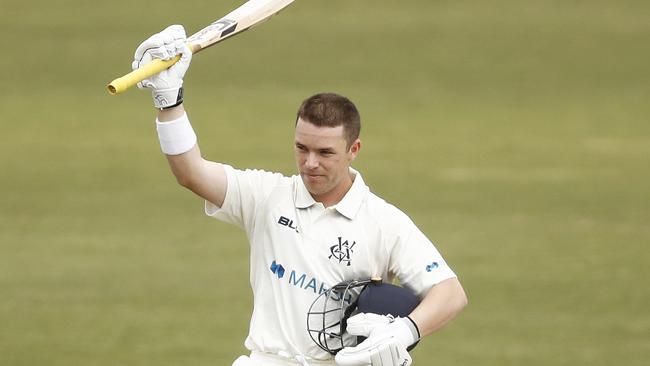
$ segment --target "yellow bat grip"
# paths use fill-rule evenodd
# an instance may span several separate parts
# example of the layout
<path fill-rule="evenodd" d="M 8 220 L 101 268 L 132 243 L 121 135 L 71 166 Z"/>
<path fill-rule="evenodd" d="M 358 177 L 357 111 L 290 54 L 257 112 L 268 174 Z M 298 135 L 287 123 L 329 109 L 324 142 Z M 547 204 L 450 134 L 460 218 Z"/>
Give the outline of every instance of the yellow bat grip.
<path fill-rule="evenodd" d="M 159 59 L 155 59 L 141 67 L 125 75 L 114 80 L 107 85 L 108 92 L 112 95 L 116 95 L 125 91 L 139 82 L 162 71 L 167 69 L 180 60 L 181 55 L 177 55 L 177 56 L 169 60 L 164 61 Z"/>

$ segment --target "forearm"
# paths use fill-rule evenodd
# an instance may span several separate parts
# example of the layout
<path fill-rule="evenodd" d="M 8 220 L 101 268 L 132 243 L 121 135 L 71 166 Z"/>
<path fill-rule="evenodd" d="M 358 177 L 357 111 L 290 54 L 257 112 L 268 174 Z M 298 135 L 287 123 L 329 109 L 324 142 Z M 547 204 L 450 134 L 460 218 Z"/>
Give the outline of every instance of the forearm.
<path fill-rule="evenodd" d="M 417 307 L 409 315 L 410 320 L 404 317 L 395 318 L 368 312 L 362 312 L 351 317 L 347 321 L 347 331 L 350 335 L 368 337 L 358 345 L 343 348 L 336 356 L 336 364 L 348 366 L 369 365 L 376 366 L 380 365 L 405 366 L 411 365 L 411 358 L 407 350 L 419 339 L 443 327 L 457 315 L 467 303 L 467 299 L 461 285 L 455 277 L 441 282 L 431 288 Z"/>
<path fill-rule="evenodd" d="M 177 123 L 184 120 L 185 127 L 180 131 L 172 129 L 172 133 L 163 133 L 163 135 L 172 135 L 171 139 L 174 140 L 175 132 L 180 132 L 180 135 L 193 136 L 195 142 L 191 145 L 187 143 L 187 149 L 180 150 L 179 153 L 165 153 L 171 170 L 179 184 L 187 188 L 199 196 L 213 203 L 218 206 L 222 206 L 225 196 L 227 183 L 225 171 L 221 164 L 205 160 L 202 156 L 192 128 L 185 116 L 185 111 L 182 104 L 176 107 L 159 111 L 157 116 L 159 137 L 161 136 L 161 128 L 165 128 L 165 123 Z M 168 149 L 163 148 L 163 152 Z M 188 128 L 191 133 L 188 133 Z"/>
<path fill-rule="evenodd" d="M 167 159 L 173 174 L 181 185 L 188 186 L 192 179 L 196 175 L 195 171 L 199 171 L 202 163 L 202 159 L 197 143 L 191 149 L 183 153 L 174 155 L 170 154 L 166 154 Z M 157 116 L 157 121 L 161 123 L 168 123 L 180 119 L 186 112 L 182 104 L 181 105 L 168 109 L 159 110 Z"/>
<path fill-rule="evenodd" d="M 185 112 L 185 110 L 183 104 L 181 104 L 177 106 L 172 108 L 159 110 L 157 115 L 158 121 L 163 122 L 167 122 L 172 121 L 181 117 Z"/>
<path fill-rule="evenodd" d="M 442 328 L 458 315 L 467 304 L 467 297 L 460 283 L 457 278 L 450 278 L 432 287 L 418 306 L 409 316 L 415 323 L 418 327 L 421 337 L 428 335 Z"/>

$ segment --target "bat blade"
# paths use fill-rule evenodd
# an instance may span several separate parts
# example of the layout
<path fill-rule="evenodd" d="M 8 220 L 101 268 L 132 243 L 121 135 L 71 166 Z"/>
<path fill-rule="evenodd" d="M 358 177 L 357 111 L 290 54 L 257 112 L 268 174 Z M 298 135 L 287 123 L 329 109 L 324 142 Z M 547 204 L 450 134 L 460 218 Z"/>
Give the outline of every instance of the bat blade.
<path fill-rule="evenodd" d="M 246 30 L 268 19 L 292 3 L 295 0 L 250 0 L 241 6 L 210 25 L 194 34 L 188 38 L 188 42 L 194 53 L 213 45 L 225 39 L 241 33 Z"/>
<path fill-rule="evenodd" d="M 213 23 L 190 36 L 187 40 L 188 45 L 192 53 L 196 53 L 221 41 L 243 32 L 248 29 L 261 23 L 291 4 L 295 0 L 250 0 L 239 7 Z M 170 67 L 179 60 L 181 56 L 166 61 L 155 60 L 109 83 L 107 89 L 111 95 L 120 94 L 141 81 Z"/>

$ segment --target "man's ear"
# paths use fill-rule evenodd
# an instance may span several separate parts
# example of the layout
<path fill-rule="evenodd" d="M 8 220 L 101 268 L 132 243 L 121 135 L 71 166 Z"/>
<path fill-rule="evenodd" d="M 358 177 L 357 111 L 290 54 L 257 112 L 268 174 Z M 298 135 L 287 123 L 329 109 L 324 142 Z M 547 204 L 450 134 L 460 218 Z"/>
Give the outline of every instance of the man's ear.
<path fill-rule="evenodd" d="M 350 157 L 350 161 L 352 161 L 355 159 L 359 152 L 361 148 L 361 141 L 358 137 L 351 145 L 349 151 Z"/>

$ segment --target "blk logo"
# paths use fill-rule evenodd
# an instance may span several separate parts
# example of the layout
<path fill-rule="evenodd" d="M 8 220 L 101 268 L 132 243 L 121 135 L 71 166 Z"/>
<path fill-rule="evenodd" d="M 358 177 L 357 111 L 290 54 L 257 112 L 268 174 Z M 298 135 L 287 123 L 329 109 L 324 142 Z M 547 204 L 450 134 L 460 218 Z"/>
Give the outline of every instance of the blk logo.
<path fill-rule="evenodd" d="M 340 263 L 345 262 L 349 267 L 351 264 L 351 255 L 354 251 L 353 247 L 357 244 L 354 240 L 352 244 L 349 244 L 348 240 L 343 240 L 342 237 L 338 237 L 338 243 L 330 247 L 331 255 L 327 258 L 331 259 L 334 258 Z"/>
<path fill-rule="evenodd" d="M 299 233 L 298 229 L 293 220 L 283 216 L 281 216 L 278 221 L 278 224 L 289 228 L 293 230 L 297 233 Z"/>

